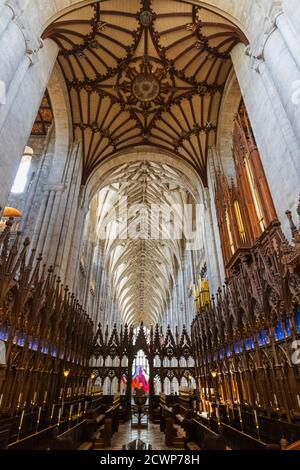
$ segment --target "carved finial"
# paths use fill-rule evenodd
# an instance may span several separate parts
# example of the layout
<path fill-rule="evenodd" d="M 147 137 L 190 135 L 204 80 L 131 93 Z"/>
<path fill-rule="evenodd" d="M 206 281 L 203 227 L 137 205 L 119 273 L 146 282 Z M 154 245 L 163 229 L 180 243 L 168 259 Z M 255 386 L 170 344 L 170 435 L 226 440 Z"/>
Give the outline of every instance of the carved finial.
<path fill-rule="evenodd" d="M 287 210 L 286 213 L 285 213 L 289 221 L 290 227 L 292 234 L 293 238 L 295 233 L 297 229 L 297 228 L 294 223 L 291 211 L 289 210 Z"/>
<path fill-rule="evenodd" d="M 6 224 L 6 227 L 10 228 L 12 227 L 14 218 L 13 217 L 9 217 L 8 221 L 7 219 L 5 226 Z"/>

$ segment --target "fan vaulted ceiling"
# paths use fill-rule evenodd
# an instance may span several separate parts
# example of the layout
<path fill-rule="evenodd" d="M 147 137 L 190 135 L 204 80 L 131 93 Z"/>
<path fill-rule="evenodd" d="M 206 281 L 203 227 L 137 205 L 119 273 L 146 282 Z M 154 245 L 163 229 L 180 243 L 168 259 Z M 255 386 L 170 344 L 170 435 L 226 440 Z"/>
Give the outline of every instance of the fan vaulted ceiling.
<path fill-rule="evenodd" d="M 172 294 L 172 289 L 176 284 L 176 275 L 180 265 L 186 240 L 182 237 L 169 236 L 174 234 L 173 217 L 182 218 L 184 205 L 189 204 L 191 208 L 195 201 L 191 193 L 193 189 L 190 182 L 183 173 L 166 164 L 147 161 L 127 162 L 113 170 L 106 177 L 106 184 L 97 195 L 97 232 L 101 237 L 103 248 L 105 268 L 110 275 L 112 290 L 115 294 L 119 307 L 119 312 L 123 322 L 131 324 L 138 324 L 142 321 L 148 326 L 162 321 L 162 316 L 166 310 Z M 129 209 L 127 213 L 127 223 L 124 223 L 120 200 L 125 201 Z M 157 211 L 153 208 L 165 209 L 166 217 Z M 118 237 L 111 236 L 118 230 Z M 168 219 L 168 211 L 173 215 Z"/>
<path fill-rule="evenodd" d="M 220 104 L 225 83 L 231 68 L 230 52 L 237 43 L 246 40 L 241 32 L 231 23 L 219 15 L 205 8 L 174 0 L 132 0 L 128 1 L 104 0 L 80 8 L 59 18 L 47 28 L 43 37 L 53 39 L 60 47 L 59 62 L 69 90 L 73 123 L 75 134 L 82 140 L 84 157 L 83 184 L 101 162 L 116 153 L 133 147 L 149 145 L 172 152 L 191 164 L 201 177 L 205 186 L 207 182 L 206 167 L 208 146 L 215 141 Z"/>

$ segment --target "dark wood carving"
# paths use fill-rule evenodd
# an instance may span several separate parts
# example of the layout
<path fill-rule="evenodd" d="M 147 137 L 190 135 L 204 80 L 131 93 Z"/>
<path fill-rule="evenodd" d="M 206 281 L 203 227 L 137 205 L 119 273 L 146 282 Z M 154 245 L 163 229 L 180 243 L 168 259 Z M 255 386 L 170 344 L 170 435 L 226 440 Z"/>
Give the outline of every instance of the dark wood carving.
<path fill-rule="evenodd" d="M 5 363 L 0 366 L 0 392 L 1 412 L 13 414 L 16 410 L 54 403 L 63 397 L 61 391 L 66 384 L 63 372 L 68 370 L 67 385 L 71 390 L 70 396 L 75 397 L 84 394 L 93 342 L 93 323 L 75 297 L 54 273 L 52 267 L 48 271 L 42 264 L 42 256 L 36 257 L 34 252 L 28 253 L 29 239 L 25 240 L 23 247 L 19 244 L 20 234 L 13 236 L 10 232 L 11 219 L 9 220 L 4 231 L 0 234 L 0 322 L 1 346 L 5 348 Z"/>
<path fill-rule="evenodd" d="M 185 326 L 180 335 L 176 327 L 174 336 L 169 325 L 164 335 L 159 325 L 151 328 L 148 336 L 142 323 L 137 331 L 134 335 L 134 328 L 127 325 L 123 328 L 121 325 L 119 332 L 116 324 L 110 334 L 107 326 L 104 332 L 100 324 L 95 337 L 93 353 L 97 360 L 101 357 L 101 366 L 92 368 L 91 371 L 96 380 L 100 376 L 102 383 L 106 377 L 110 377 L 111 381 L 114 377 L 118 377 L 119 387 L 123 375 L 127 380 L 127 397 L 130 401 L 131 393 L 131 385 L 132 369 L 134 358 L 139 350 L 143 350 L 148 360 L 150 373 L 149 384 L 150 387 L 149 392 L 150 399 L 154 394 L 154 381 L 155 377 L 160 377 L 162 388 L 166 377 L 171 381 L 174 377 L 180 382 L 183 377 L 187 378 L 194 377 L 194 367 L 190 365 L 189 359 L 193 359 L 191 340 Z M 120 366 L 111 367 L 107 365 L 107 358 L 117 358 Z M 122 359 L 125 358 L 127 363 L 126 367 L 121 367 Z M 159 366 L 154 366 L 154 359 L 159 357 Z M 171 360 L 177 360 L 177 366 L 171 366 Z M 182 366 L 181 358 L 186 359 L 186 366 Z M 165 359 L 169 361 L 169 365 L 165 365 Z"/>
<path fill-rule="evenodd" d="M 229 275 L 226 283 L 211 300 L 210 304 L 201 309 L 192 324 L 192 341 L 196 364 L 196 374 L 203 407 L 218 397 L 231 407 L 237 404 L 245 404 L 270 415 L 283 416 L 290 421 L 297 418 L 300 412 L 300 366 L 295 358 L 295 340 L 299 339 L 300 327 L 300 234 L 288 211 L 294 243 L 289 243 L 283 234 L 279 222 L 273 222 L 252 247 L 239 249 L 230 264 Z M 300 204 L 298 211 L 300 216 Z"/>
<path fill-rule="evenodd" d="M 41 136 L 45 136 L 47 133 L 49 128 L 52 124 L 54 119 L 53 114 L 50 98 L 48 90 L 47 89 L 44 95 L 35 121 L 30 135 Z"/>

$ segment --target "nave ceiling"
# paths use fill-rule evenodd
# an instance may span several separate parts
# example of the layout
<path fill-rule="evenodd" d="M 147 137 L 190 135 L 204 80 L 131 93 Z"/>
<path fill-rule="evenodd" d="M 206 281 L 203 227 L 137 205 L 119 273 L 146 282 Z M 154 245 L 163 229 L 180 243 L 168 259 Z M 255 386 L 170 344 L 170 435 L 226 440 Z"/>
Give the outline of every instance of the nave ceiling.
<path fill-rule="evenodd" d="M 207 184 L 206 170 L 208 147 L 215 141 L 223 89 L 232 66 L 230 52 L 236 44 L 247 40 L 236 26 L 209 9 L 174 0 L 132 0 L 124 2 L 117 0 L 104 0 L 77 9 L 59 18 L 45 30 L 43 37 L 53 39 L 60 48 L 58 61 L 66 81 L 69 93 L 75 134 L 83 143 L 84 162 L 83 179 L 84 184 L 101 162 L 118 152 L 145 145 L 169 151 L 189 163 L 202 178 L 203 184 Z"/>
<path fill-rule="evenodd" d="M 176 276 L 181 263 L 185 245 L 185 238 L 173 236 L 169 237 L 169 233 L 174 234 L 173 218 L 169 225 L 168 210 L 175 209 L 178 219 L 182 216 L 184 204 L 190 204 L 191 212 L 195 206 L 195 201 L 189 189 L 189 183 L 184 174 L 168 165 L 147 161 L 125 163 L 110 172 L 107 176 L 107 183 L 100 191 L 94 201 L 96 208 L 96 232 L 101 240 L 105 269 L 110 275 L 110 280 L 118 301 L 122 322 L 132 324 L 138 324 L 142 321 L 148 326 L 162 321 L 162 317 L 171 299 L 172 289 L 176 283 Z M 156 207 L 166 210 L 166 219 L 159 213 L 152 209 Z M 128 212 L 123 212 L 122 204 L 127 204 Z M 124 219 L 127 215 L 127 224 Z"/>

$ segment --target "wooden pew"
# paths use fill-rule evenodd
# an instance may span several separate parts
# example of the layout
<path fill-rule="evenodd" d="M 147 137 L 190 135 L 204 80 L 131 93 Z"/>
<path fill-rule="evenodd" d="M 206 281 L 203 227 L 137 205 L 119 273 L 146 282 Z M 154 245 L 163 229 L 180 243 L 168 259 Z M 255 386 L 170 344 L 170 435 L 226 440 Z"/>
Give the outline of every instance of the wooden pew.
<path fill-rule="evenodd" d="M 93 450 L 94 446 L 94 443 L 93 442 L 85 441 L 87 442 L 83 442 L 77 449 L 78 450 Z"/>
<path fill-rule="evenodd" d="M 85 419 L 73 427 L 64 432 L 60 434 L 57 428 L 54 430 L 54 434 L 50 449 L 55 450 L 73 450 L 78 449 L 83 450 L 87 450 L 93 447 L 94 443 L 92 439 L 92 434 L 93 428 L 96 425 L 89 420 Z"/>
<path fill-rule="evenodd" d="M 21 439 L 17 441 L 13 442 L 8 445 L 8 450 L 44 450 L 49 449 L 50 444 L 53 434 L 54 428 L 55 430 L 56 425 L 52 425 L 34 434 Z M 62 427 L 66 427 L 67 422 L 62 423 Z"/>
<path fill-rule="evenodd" d="M 0 427 L 0 450 L 4 450 L 7 449 L 10 433 L 10 427 L 5 425 Z"/>
<path fill-rule="evenodd" d="M 177 430 L 175 426 L 176 418 L 174 414 L 172 409 L 168 407 L 164 404 L 161 404 L 161 429 L 165 434 L 165 442 L 166 446 L 179 447 L 181 448 L 184 447 L 184 439 L 179 437 L 178 436 Z"/>
<path fill-rule="evenodd" d="M 293 443 L 288 446 L 287 446 L 285 450 L 291 450 L 295 451 L 296 450 L 300 450 L 300 440 L 298 441 L 297 441 Z"/>
<path fill-rule="evenodd" d="M 115 398 L 111 407 L 106 410 L 104 417 L 101 414 L 103 426 L 100 430 L 100 435 L 97 439 L 95 443 L 95 449 L 108 449 L 111 445 L 111 439 L 114 433 L 118 432 L 119 424 L 119 417 L 120 397 Z"/>
<path fill-rule="evenodd" d="M 187 449 L 191 451 L 197 451 L 201 450 L 199 446 L 193 441 L 186 443 L 186 445 Z"/>
<path fill-rule="evenodd" d="M 68 429 L 70 424 L 69 420 L 65 420 L 60 423 L 59 430 L 56 424 L 48 427 L 34 434 L 21 439 L 8 445 L 8 450 L 44 450 L 55 447 L 62 449 L 66 448 L 69 449 L 75 449 L 80 448 L 80 450 L 92 448 L 93 442 L 86 439 L 90 437 L 91 430 L 90 427 L 91 420 L 87 419 L 84 419 Z M 72 419 L 71 423 L 77 423 L 77 415 L 76 418 Z"/>
<path fill-rule="evenodd" d="M 265 443 L 243 432 L 221 422 L 220 434 L 213 432 L 209 427 L 210 420 L 205 420 L 205 424 L 201 421 L 195 419 L 193 420 L 194 424 L 193 435 L 195 436 L 194 440 L 201 449 L 205 438 L 207 439 L 211 438 L 212 442 L 216 437 L 222 438 L 228 448 L 235 450 L 266 450 L 272 447 Z M 204 425 L 207 423 L 208 425 Z"/>

